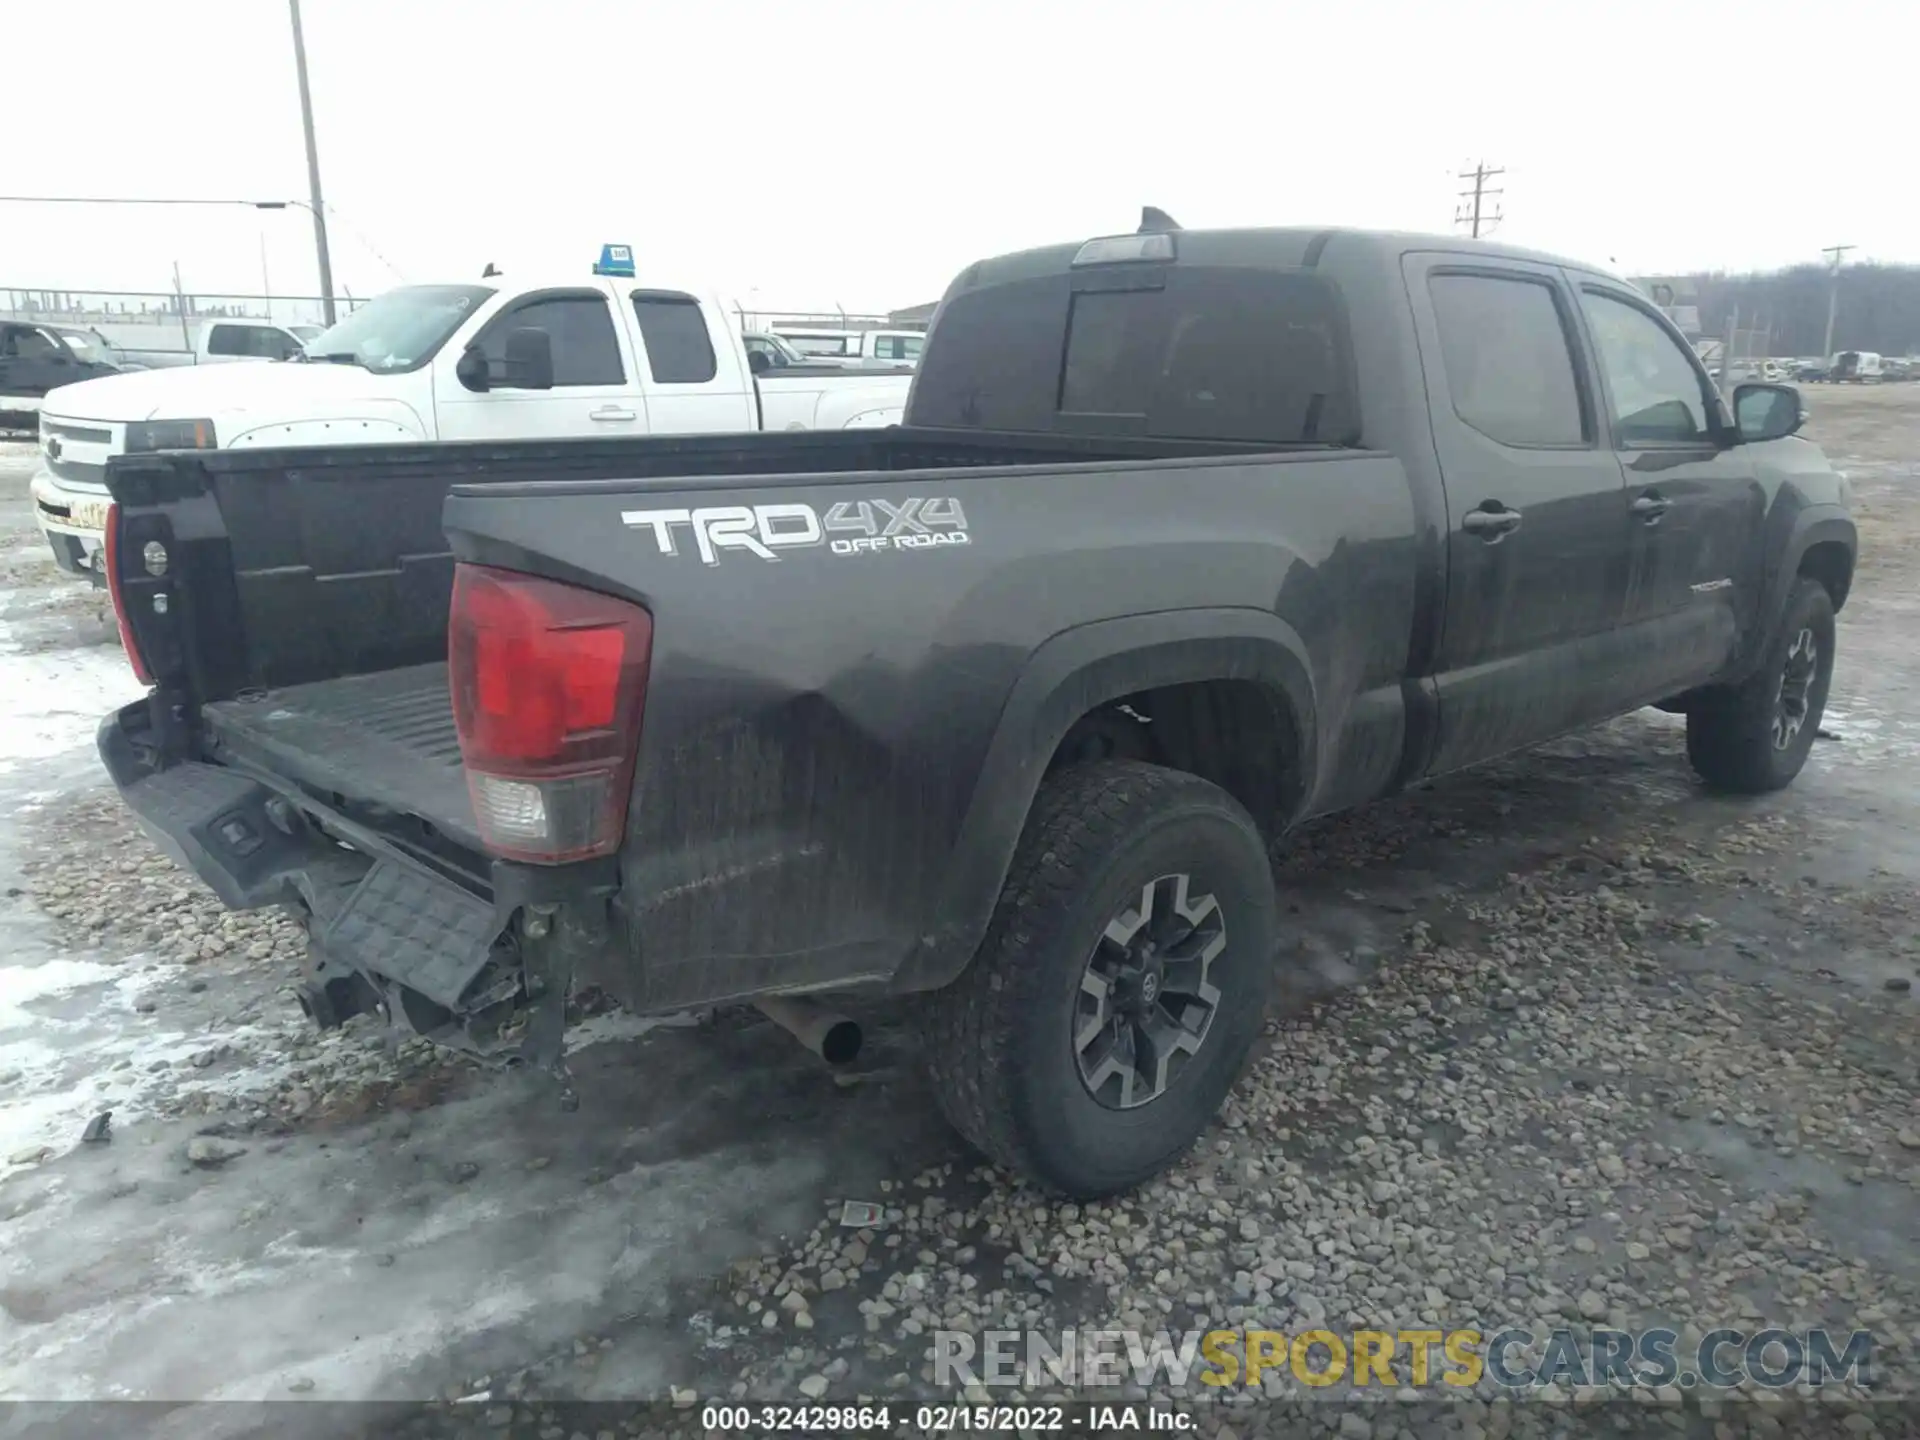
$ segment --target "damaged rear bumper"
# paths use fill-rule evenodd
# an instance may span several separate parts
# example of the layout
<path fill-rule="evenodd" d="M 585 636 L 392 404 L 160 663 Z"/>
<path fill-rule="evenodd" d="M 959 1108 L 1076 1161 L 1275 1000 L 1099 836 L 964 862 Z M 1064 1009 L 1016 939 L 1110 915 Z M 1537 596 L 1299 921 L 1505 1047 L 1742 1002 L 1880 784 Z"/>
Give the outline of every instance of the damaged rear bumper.
<path fill-rule="evenodd" d="M 484 889 L 305 795 L 236 769 L 186 759 L 157 769 L 147 740 L 148 701 L 106 717 L 98 731 L 98 749 L 126 804 L 174 861 L 200 877 L 230 909 L 288 905 L 304 918 L 310 945 L 297 993 L 303 1009 L 323 1028 L 375 1012 L 400 1030 L 478 1055 L 558 1067 L 573 961 L 580 950 L 604 943 L 612 874 L 580 866 L 541 870 L 474 858 L 491 883 Z"/>

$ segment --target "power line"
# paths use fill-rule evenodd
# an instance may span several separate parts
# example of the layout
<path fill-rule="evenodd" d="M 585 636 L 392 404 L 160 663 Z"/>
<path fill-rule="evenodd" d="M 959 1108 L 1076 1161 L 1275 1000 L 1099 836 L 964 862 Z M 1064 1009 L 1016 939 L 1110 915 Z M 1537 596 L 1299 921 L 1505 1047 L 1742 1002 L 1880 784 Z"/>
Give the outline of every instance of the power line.
<path fill-rule="evenodd" d="M 101 205 L 240 206 L 263 210 L 280 210 L 293 206 L 308 208 L 305 202 L 294 200 L 266 200 L 164 197 L 101 197 L 0 195 L 0 203 Z"/>
<path fill-rule="evenodd" d="M 312 206 L 306 201 L 295 199 L 258 200 L 235 198 L 69 196 L 38 196 L 0 195 L 0 204 L 10 203 L 56 205 L 233 207 L 250 208 L 261 211 L 281 211 L 291 208 L 312 212 Z M 404 283 L 406 275 L 379 251 L 361 230 L 332 203 L 322 201 L 327 216 L 344 224 L 369 254 Z"/>
<path fill-rule="evenodd" d="M 343 224 L 370 255 L 404 283 L 408 277 L 378 250 L 361 230 L 339 211 L 338 207 L 329 202 L 324 202 L 327 215 Z"/>
<path fill-rule="evenodd" d="M 1498 199 L 1504 192 L 1499 189 L 1487 189 L 1487 182 L 1506 173 L 1504 168 L 1490 167 L 1483 161 L 1470 170 L 1459 172 L 1456 178 L 1471 182 L 1470 187 L 1457 193 L 1463 203 L 1456 209 L 1455 224 L 1468 225 L 1472 238 L 1479 238 L 1499 223 L 1503 217 L 1496 209 L 1488 210 L 1489 203 Z"/>

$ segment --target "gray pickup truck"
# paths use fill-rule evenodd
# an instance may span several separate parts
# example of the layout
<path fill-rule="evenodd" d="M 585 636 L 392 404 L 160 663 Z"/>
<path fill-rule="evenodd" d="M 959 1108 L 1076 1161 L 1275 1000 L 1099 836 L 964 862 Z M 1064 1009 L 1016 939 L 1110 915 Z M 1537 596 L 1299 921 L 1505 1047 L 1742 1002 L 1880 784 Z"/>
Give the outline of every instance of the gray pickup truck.
<path fill-rule="evenodd" d="M 1846 482 L 1805 438 L 1797 391 L 1743 384 L 1725 406 L 1685 339 L 1628 284 L 1567 260 L 1454 239 L 1322 230 L 1191 231 L 1159 226 L 974 263 L 945 294 L 900 427 L 860 432 L 159 454 L 112 460 L 109 576 L 128 654 L 153 691 L 102 722 L 98 746 L 128 805 L 231 907 L 291 906 L 312 937 L 302 1003 L 322 1025 L 365 1011 L 444 1043 L 560 1068 L 568 992 L 589 984 L 641 1012 L 749 1000 L 791 1017 L 833 992 L 912 995 L 939 1103 L 979 1150 L 1061 1192 L 1111 1194 L 1169 1165 L 1209 1123 L 1262 1029 L 1284 934 L 1266 847 L 1292 825 L 1654 703 L 1686 715 L 1689 757 L 1710 786 L 1762 793 L 1795 778 L 1820 722 L 1857 547 Z"/>

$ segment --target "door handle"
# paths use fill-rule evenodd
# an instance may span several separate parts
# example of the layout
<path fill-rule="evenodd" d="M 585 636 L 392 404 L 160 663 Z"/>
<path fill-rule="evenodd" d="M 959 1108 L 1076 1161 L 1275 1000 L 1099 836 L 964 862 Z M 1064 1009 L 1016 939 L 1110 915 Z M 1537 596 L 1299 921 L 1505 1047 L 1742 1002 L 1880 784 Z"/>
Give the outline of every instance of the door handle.
<path fill-rule="evenodd" d="M 1515 510 L 1482 508 L 1469 511 L 1462 519 L 1462 529 L 1491 543 L 1498 540 L 1520 527 L 1522 514 Z"/>
<path fill-rule="evenodd" d="M 589 413 L 588 419 L 599 422 L 609 422 L 630 421 L 637 418 L 636 412 L 628 409 L 612 406 L 606 406 Z"/>
<path fill-rule="evenodd" d="M 1645 494 L 1635 499 L 1630 506 L 1631 512 L 1649 525 L 1656 524 L 1671 508 L 1673 502 L 1656 494 Z"/>

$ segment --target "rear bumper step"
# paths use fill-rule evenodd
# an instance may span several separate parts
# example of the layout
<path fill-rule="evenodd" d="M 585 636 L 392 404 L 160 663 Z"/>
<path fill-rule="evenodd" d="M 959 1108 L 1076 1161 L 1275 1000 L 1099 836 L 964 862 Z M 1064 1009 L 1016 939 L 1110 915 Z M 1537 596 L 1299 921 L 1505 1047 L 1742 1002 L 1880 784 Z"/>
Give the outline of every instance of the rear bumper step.
<path fill-rule="evenodd" d="M 168 856 L 206 882 L 229 908 L 250 910 L 283 903 L 307 913 L 310 950 L 301 996 L 303 1006 L 323 1027 L 372 1009 L 414 1033 L 465 1049 L 492 1054 L 503 1026 L 519 1008 L 524 987 L 509 923 L 490 902 L 421 866 L 370 857 L 333 841 L 272 789 L 234 770 L 189 760 L 157 771 L 142 771 L 117 713 L 102 721 L 98 747 L 127 804 Z"/>

